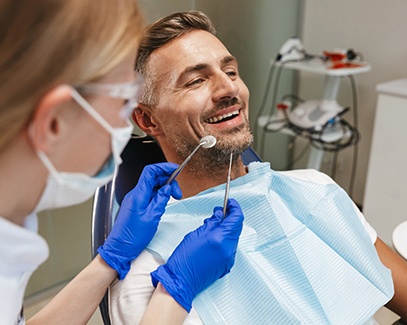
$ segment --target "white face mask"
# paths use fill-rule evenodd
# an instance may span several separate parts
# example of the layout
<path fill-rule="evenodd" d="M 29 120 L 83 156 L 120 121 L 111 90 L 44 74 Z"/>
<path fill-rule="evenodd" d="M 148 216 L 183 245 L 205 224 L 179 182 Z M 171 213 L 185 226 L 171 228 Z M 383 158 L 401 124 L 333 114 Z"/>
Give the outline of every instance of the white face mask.
<path fill-rule="evenodd" d="M 84 202 L 93 196 L 97 188 L 107 183 L 112 179 L 115 169 L 122 161 L 120 156 L 131 136 L 133 129 L 132 124 L 127 120 L 128 127 L 118 128 L 114 128 L 84 99 L 74 88 L 72 95 L 75 101 L 83 108 L 110 133 L 111 137 L 112 154 L 109 160 L 99 172 L 94 176 L 90 176 L 84 173 L 58 172 L 47 156 L 41 151 L 37 151 L 38 156 L 48 170 L 49 174 L 46 187 L 34 211 L 37 212 L 48 209 L 59 208 L 78 204 Z"/>

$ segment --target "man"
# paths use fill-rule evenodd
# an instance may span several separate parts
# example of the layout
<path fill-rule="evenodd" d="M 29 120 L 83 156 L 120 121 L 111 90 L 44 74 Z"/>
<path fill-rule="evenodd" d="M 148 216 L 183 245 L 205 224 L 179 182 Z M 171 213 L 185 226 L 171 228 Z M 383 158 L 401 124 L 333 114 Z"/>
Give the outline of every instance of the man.
<path fill-rule="evenodd" d="M 115 323 L 138 322 L 154 289 L 149 274 L 168 258 L 174 247 L 188 231 L 201 223 L 208 207 L 222 203 L 230 153 L 233 155 L 231 196 L 238 200 L 245 215 L 245 223 L 232 272 L 203 292 L 197 297 L 186 324 L 288 324 L 297 323 L 320 324 L 358 324 L 369 323 L 376 310 L 389 301 L 388 307 L 407 318 L 407 282 L 403 277 L 407 272 L 407 264 L 397 257 L 379 238 L 346 194 L 327 176 L 312 170 L 279 173 L 272 171 L 267 163 L 254 163 L 245 168 L 239 155 L 253 142 L 248 121 L 249 91 L 239 76 L 237 61 L 215 36 L 215 30 L 207 17 L 198 11 L 171 15 L 150 26 L 139 50 L 136 68 L 146 79 L 145 93 L 134 118 L 141 129 L 157 139 L 168 161 L 181 163 L 197 145 L 203 136 L 210 134 L 217 138 L 217 144 L 211 149 L 200 149 L 177 178 L 183 193 L 183 199 L 168 205 L 155 238 L 148 247 L 133 264 L 131 272 L 124 281 L 115 283 L 111 289 L 111 314 Z M 154 285 L 160 282 L 165 288 L 166 280 L 159 269 L 151 274 Z M 393 280 L 387 269 L 381 264 L 377 252 L 382 262 L 392 270 Z M 396 289 L 393 297 L 392 279 Z"/>

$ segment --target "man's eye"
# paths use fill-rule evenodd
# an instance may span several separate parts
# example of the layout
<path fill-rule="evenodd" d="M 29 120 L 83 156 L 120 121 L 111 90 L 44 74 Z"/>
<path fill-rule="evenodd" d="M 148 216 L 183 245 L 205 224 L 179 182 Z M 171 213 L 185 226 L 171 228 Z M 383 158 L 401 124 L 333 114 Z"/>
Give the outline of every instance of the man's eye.
<path fill-rule="evenodd" d="M 226 74 L 229 76 L 237 76 L 238 75 L 237 71 L 233 70 L 229 71 L 226 71 Z"/>
<path fill-rule="evenodd" d="M 186 84 L 187 87 L 193 86 L 201 83 L 205 80 L 201 78 L 199 79 L 195 79 L 192 81 Z"/>

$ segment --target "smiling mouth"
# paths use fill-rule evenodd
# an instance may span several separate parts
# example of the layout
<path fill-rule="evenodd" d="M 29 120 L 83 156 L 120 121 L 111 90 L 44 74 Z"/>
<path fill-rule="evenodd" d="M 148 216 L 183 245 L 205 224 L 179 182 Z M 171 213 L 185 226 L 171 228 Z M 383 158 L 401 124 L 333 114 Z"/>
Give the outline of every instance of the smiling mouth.
<path fill-rule="evenodd" d="M 239 111 L 241 110 L 237 110 L 223 115 L 211 117 L 206 120 L 206 122 L 210 124 L 214 124 L 230 120 L 234 118 L 239 115 Z"/>

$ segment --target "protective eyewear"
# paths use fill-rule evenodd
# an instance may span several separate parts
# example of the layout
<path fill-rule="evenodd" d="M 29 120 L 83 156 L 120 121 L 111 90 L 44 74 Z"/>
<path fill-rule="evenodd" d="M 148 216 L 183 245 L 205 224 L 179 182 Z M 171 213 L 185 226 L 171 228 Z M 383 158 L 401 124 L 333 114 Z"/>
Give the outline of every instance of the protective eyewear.
<path fill-rule="evenodd" d="M 99 84 L 95 83 L 78 86 L 74 86 L 76 90 L 82 93 L 88 93 L 104 95 L 108 96 L 112 98 L 117 98 L 124 99 L 125 103 L 122 109 L 119 114 L 123 119 L 128 119 L 131 115 L 134 110 L 137 106 L 140 100 L 141 96 L 143 92 L 144 83 L 144 79 L 141 74 L 136 73 L 136 79 L 130 82 L 123 83 L 109 84 Z"/>

